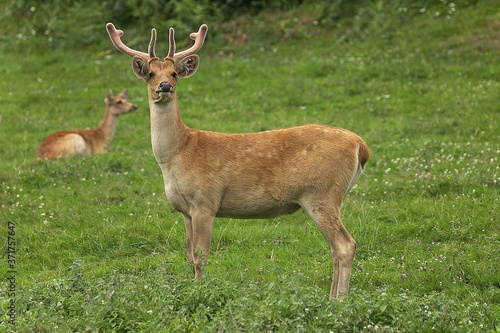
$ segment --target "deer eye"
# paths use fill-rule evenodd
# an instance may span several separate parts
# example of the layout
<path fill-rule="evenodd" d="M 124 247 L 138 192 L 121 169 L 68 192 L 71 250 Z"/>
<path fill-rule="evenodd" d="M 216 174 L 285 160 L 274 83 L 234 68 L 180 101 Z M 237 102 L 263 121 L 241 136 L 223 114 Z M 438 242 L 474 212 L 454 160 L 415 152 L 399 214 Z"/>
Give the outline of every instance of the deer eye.
<path fill-rule="evenodd" d="M 177 72 L 173 72 L 172 75 L 172 76 L 176 81 L 178 78 L 178 73 Z"/>
<path fill-rule="evenodd" d="M 148 79 L 151 79 L 155 77 L 155 73 L 153 72 L 149 72 L 148 77 Z"/>

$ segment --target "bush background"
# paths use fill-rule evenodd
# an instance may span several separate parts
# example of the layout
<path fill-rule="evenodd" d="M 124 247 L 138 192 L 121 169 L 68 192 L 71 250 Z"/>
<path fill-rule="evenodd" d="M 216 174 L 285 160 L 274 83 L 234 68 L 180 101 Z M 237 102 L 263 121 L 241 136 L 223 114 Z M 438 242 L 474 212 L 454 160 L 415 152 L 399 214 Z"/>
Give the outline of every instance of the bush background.
<path fill-rule="evenodd" d="M 104 0 L 96 3 L 80 0 L 65 1 L 61 0 L 44 1 L 36 0 L 8 0 L 0 6 L 2 13 L 0 26 L 5 33 L 0 37 L 3 47 L 11 48 L 17 45 L 25 52 L 38 48 L 79 48 L 100 45 L 108 42 L 102 38 L 103 22 L 113 22 L 117 26 L 138 37 L 142 43 L 147 43 L 147 33 L 153 25 L 159 31 L 166 31 L 171 26 L 175 26 L 179 36 L 185 36 L 195 27 L 205 23 L 211 26 L 229 22 L 239 22 L 238 18 L 263 13 L 284 12 L 298 8 L 315 12 L 318 25 L 335 30 L 340 26 L 339 33 L 362 38 L 381 35 L 409 20 L 412 15 L 426 11 L 437 13 L 444 16 L 453 15 L 456 7 L 454 2 L 433 0 L 404 0 L 394 1 L 352 0 L 315 1 L 291 0 L 194 0 L 164 1 L 142 0 Z M 224 30 L 211 31 L 209 39 L 234 29 L 234 24 L 228 24 Z M 464 9 L 479 2 L 474 0 L 465 0 L 456 5 Z"/>

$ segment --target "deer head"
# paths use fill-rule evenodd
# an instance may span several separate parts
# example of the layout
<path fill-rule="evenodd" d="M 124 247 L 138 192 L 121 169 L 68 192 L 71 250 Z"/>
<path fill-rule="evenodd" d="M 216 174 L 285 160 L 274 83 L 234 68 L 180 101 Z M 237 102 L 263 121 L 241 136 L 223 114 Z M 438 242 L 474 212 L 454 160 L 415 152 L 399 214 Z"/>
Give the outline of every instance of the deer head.
<path fill-rule="evenodd" d="M 206 24 L 201 25 L 198 32 L 190 34 L 190 38 L 195 41 L 194 45 L 190 48 L 184 51 L 176 52 L 176 47 L 173 28 L 169 28 L 169 51 L 163 61 L 159 60 L 155 53 L 156 37 L 156 29 L 152 28 L 150 42 L 148 48 L 148 53 L 137 51 L 126 46 L 121 40 L 124 31 L 117 30 L 112 23 L 107 23 L 106 28 L 113 44 L 122 52 L 133 57 L 132 65 L 134 73 L 148 84 L 148 94 L 150 102 L 155 103 L 164 103 L 172 100 L 175 95 L 175 87 L 178 79 L 192 76 L 196 71 L 199 65 L 199 58 L 195 53 L 202 47 L 208 28 Z"/>
<path fill-rule="evenodd" d="M 117 117 L 124 114 L 128 113 L 133 112 L 137 109 L 137 106 L 131 103 L 127 100 L 130 90 L 126 89 L 117 95 L 115 97 L 110 89 L 107 94 L 105 98 L 105 102 L 108 108 L 109 108 L 110 114 Z"/>

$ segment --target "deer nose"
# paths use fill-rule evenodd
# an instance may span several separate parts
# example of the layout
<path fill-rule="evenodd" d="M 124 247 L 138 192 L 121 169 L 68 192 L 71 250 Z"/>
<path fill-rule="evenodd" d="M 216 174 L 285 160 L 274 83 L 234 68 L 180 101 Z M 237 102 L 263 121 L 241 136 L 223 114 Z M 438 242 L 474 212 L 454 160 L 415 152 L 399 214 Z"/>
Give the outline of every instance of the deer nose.
<path fill-rule="evenodd" d="M 172 92 L 173 90 L 173 86 L 168 82 L 161 82 L 159 85 L 158 93 L 159 92 Z"/>

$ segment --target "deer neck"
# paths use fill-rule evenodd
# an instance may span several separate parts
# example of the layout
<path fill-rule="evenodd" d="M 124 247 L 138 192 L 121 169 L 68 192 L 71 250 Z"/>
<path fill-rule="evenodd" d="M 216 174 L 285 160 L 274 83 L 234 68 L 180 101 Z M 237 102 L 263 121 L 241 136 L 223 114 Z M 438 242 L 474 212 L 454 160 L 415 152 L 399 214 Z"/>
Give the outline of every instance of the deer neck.
<path fill-rule="evenodd" d="M 103 146 L 104 144 L 104 149 L 107 150 L 108 149 L 114 135 L 116 129 L 117 121 L 118 117 L 112 114 L 112 113 L 109 106 L 108 107 L 107 105 L 105 114 L 103 119 L 99 125 L 97 129 L 101 131 L 103 134 L 104 139 Z"/>
<path fill-rule="evenodd" d="M 187 128 L 183 122 L 179 114 L 177 97 L 175 94 L 170 101 L 162 103 L 157 103 L 150 99 L 151 136 L 153 152 L 156 159 L 159 164 L 168 168 L 174 155 L 180 151 L 186 139 Z"/>

